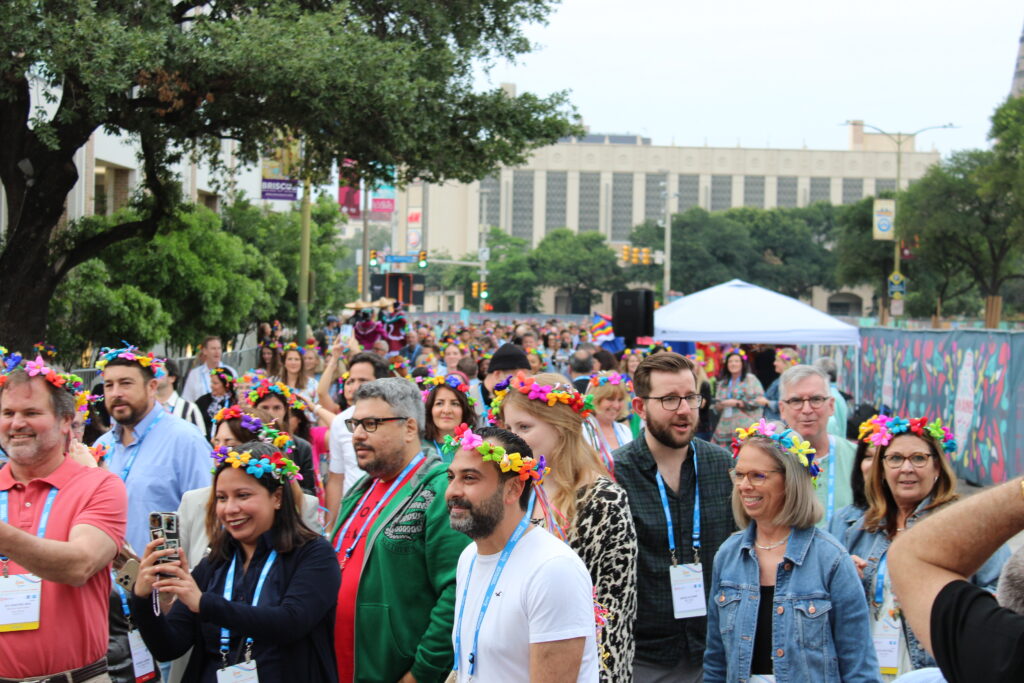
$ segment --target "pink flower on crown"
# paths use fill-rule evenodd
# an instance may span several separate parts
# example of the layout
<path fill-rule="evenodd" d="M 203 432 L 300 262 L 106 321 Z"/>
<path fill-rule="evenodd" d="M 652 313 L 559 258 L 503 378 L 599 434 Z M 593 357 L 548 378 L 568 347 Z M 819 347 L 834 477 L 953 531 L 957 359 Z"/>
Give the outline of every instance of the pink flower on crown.
<path fill-rule="evenodd" d="M 621 376 L 617 373 L 613 373 L 609 379 L 609 383 L 613 385 L 619 385 L 621 382 Z"/>
<path fill-rule="evenodd" d="M 770 437 L 773 435 L 777 426 L 775 423 L 769 423 L 762 417 L 756 427 L 756 432 L 763 436 Z"/>
<path fill-rule="evenodd" d="M 530 388 L 528 399 L 533 400 L 539 400 L 544 401 L 548 399 L 549 389 L 547 386 L 534 383 Z"/>
<path fill-rule="evenodd" d="M 37 356 L 34 361 L 28 361 L 26 364 L 26 371 L 29 376 L 36 376 L 41 375 L 45 376 L 49 370 L 40 356 Z"/>
<path fill-rule="evenodd" d="M 472 432 L 471 429 L 467 429 L 462 436 L 462 449 L 466 451 L 471 451 L 482 444 L 483 440 L 480 436 Z"/>

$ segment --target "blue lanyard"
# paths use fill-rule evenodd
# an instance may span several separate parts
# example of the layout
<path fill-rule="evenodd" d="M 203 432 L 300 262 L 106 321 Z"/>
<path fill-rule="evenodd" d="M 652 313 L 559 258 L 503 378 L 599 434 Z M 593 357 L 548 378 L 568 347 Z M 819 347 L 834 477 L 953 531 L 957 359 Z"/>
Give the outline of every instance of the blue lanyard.
<path fill-rule="evenodd" d="M 277 550 L 272 550 L 266 560 L 258 579 L 253 598 L 252 606 L 257 606 L 264 582 L 277 556 Z M 229 603 L 232 599 L 234 577 L 237 558 L 237 553 L 233 558 L 228 570 L 225 581 L 224 597 Z M 220 636 L 220 652 L 226 668 L 227 655 L 230 649 L 230 630 L 222 626 Z M 249 636 L 245 642 L 247 648 L 252 645 L 253 639 Z"/>
<path fill-rule="evenodd" d="M 827 457 L 828 463 L 828 485 L 825 523 L 827 526 L 833 516 L 835 504 L 835 471 L 836 465 L 834 457 L 834 437 L 829 435 L 829 452 Z"/>
<path fill-rule="evenodd" d="M 354 550 L 365 531 L 375 518 L 380 509 L 391 497 L 395 490 L 415 467 L 425 459 L 423 453 L 419 453 L 402 471 L 365 519 L 352 542 L 345 551 L 341 565 L 342 569 Z M 365 502 L 379 483 L 379 479 L 375 479 L 372 485 L 367 491 L 352 512 L 336 537 L 335 553 L 340 552 L 341 544 L 350 526 Z"/>
<path fill-rule="evenodd" d="M 882 556 L 879 562 L 878 569 L 876 576 L 875 591 L 875 606 L 881 606 L 884 602 L 884 588 L 887 566 L 887 552 L 882 554 Z"/>
<path fill-rule="evenodd" d="M 693 453 L 695 491 L 693 513 L 692 543 L 694 552 L 694 563 L 699 564 L 700 534 L 700 501 L 697 456 L 695 447 Z M 668 543 L 673 566 L 677 565 L 676 550 L 674 535 L 674 528 L 665 485 L 660 471 L 656 471 L 656 479 L 667 524 Z"/>
<path fill-rule="evenodd" d="M 131 631 L 132 629 L 130 609 L 125 590 L 116 580 L 116 572 L 111 569 L 111 578 L 114 586 L 118 592 L 120 599 L 123 613 L 128 623 L 128 630 Z"/>
<path fill-rule="evenodd" d="M 45 538 L 49 518 L 53 503 L 59 490 L 55 487 L 51 487 L 46 499 L 40 518 L 36 534 L 38 538 Z M 5 490 L 0 492 L 0 522 L 9 523 L 9 492 Z M 7 556 L 0 555 L 0 563 L 3 563 L 4 570 L 2 575 L 7 576 L 6 565 L 9 559 Z"/>
<path fill-rule="evenodd" d="M 505 566 L 512 552 L 525 533 L 530 523 L 535 500 L 535 495 L 531 492 L 530 499 L 527 510 L 500 554 L 498 562 L 493 572 L 477 619 L 473 642 L 473 648 L 469 655 L 470 676 L 474 676 L 477 659 L 479 634 L 481 626 L 492 596 Z M 463 616 L 468 596 L 469 585 L 476 559 L 476 554 L 472 559 L 466 576 L 456 632 L 454 652 L 454 671 L 458 671 L 460 664 L 461 642 Z"/>
<path fill-rule="evenodd" d="M 160 410 L 155 413 L 153 420 L 143 433 L 129 446 L 125 446 L 121 444 L 119 439 L 115 439 L 114 443 L 115 447 L 119 447 L 127 452 L 130 448 L 132 452 L 128 458 L 120 476 L 123 482 L 126 482 L 130 472 L 139 453 L 140 447 L 144 439 L 157 423 L 167 414 L 165 410 Z"/>

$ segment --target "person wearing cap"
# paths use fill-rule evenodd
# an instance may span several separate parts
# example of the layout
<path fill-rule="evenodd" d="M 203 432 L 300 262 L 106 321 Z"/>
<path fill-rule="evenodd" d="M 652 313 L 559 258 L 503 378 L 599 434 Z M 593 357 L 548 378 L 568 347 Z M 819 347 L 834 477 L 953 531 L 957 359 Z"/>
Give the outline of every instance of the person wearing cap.
<path fill-rule="evenodd" d="M 543 456 L 536 458 L 526 442 L 511 432 L 495 428 L 480 428 L 475 434 L 467 430 L 451 443 L 452 462 L 447 467 L 448 485 L 445 495 L 451 527 L 475 541 L 463 550 L 458 565 L 453 641 L 456 681 L 470 680 L 524 682 L 540 680 L 597 683 L 600 668 L 596 639 L 598 621 L 593 600 L 593 583 L 586 567 L 570 546 L 542 528 L 530 523 L 544 476 L 548 470 Z"/>
<path fill-rule="evenodd" d="M 517 345 L 507 342 L 496 350 L 489 362 L 487 372 L 477 389 L 479 396 L 473 396 L 475 401 L 479 398 L 481 406 L 490 406 L 495 385 L 513 375 L 519 370 L 530 372 L 530 364 L 526 353 Z M 480 426 L 487 425 L 486 410 L 481 410 Z"/>

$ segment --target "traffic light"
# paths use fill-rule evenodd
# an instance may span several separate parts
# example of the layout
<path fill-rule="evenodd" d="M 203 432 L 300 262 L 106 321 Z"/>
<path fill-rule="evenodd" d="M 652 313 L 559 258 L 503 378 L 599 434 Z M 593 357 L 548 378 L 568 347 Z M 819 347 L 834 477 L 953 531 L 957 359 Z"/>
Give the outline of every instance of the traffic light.
<path fill-rule="evenodd" d="M 480 282 L 480 299 L 487 299 L 489 295 L 487 290 L 488 286 L 488 282 Z"/>
<path fill-rule="evenodd" d="M 631 251 L 631 257 L 630 262 L 633 264 L 639 264 L 640 260 L 640 249 L 634 246 Z"/>
<path fill-rule="evenodd" d="M 650 247 L 643 247 L 641 250 L 641 260 L 643 265 L 650 265 L 651 261 Z"/>
<path fill-rule="evenodd" d="M 630 260 L 630 246 L 625 244 L 620 248 L 622 249 L 621 258 L 622 261 L 628 263 Z"/>
<path fill-rule="evenodd" d="M 472 298 L 479 298 L 480 284 L 478 281 L 472 281 Z"/>
<path fill-rule="evenodd" d="M 369 252 L 369 266 L 377 266 L 379 262 L 378 257 L 378 251 L 372 248 Z"/>
<path fill-rule="evenodd" d="M 420 250 L 418 253 L 418 268 L 426 268 L 428 264 L 427 255 L 427 250 Z"/>

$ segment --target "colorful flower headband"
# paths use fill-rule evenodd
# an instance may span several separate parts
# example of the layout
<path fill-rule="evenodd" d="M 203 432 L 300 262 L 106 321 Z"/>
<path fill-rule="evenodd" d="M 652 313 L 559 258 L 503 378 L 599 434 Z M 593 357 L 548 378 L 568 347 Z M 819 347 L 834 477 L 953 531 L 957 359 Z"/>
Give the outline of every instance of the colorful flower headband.
<path fill-rule="evenodd" d="M 418 377 L 414 380 L 423 387 L 422 392 L 422 399 L 426 401 L 431 391 L 438 386 L 446 386 L 465 395 L 470 405 L 474 405 L 474 399 L 469 395 L 470 387 L 461 376 L 453 374 L 449 374 L 445 376 Z"/>
<path fill-rule="evenodd" d="M 786 429 L 776 434 L 777 424 L 769 422 L 762 418 L 759 422 L 752 424 L 748 429 L 738 428 L 732 444 L 734 457 L 738 456 L 740 449 L 745 441 L 752 437 L 761 437 L 770 439 L 778 444 L 781 450 L 791 453 L 808 472 L 813 480 L 817 478 L 821 469 L 812 457 L 816 451 L 798 433 L 791 429 Z"/>
<path fill-rule="evenodd" d="M 623 385 L 628 392 L 632 393 L 633 387 L 631 380 L 626 376 L 622 375 L 617 372 L 613 371 L 606 374 L 604 373 L 598 375 L 592 376 L 589 384 L 593 387 L 599 387 L 609 384 L 615 386 Z"/>
<path fill-rule="evenodd" d="M 232 387 L 236 380 L 233 374 L 225 367 L 217 367 L 210 371 L 211 376 L 215 376 L 227 387 Z"/>
<path fill-rule="evenodd" d="M 240 453 L 230 447 L 224 446 L 214 451 L 212 457 L 216 463 L 210 472 L 216 474 L 217 468 L 223 464 L 228 464 L 235 468 L 244 468 L 247 473 L 259 479 L 266 474 L 280 481 L 303 480 L 298 465 L 278 451 L 268 456 L 257 456 L 248 451 Z"/>
<path fill-rule="evenodd" d="M 27 361 L 24 368 L 29 377 L 41 377 L 55 387 L 69 392 L 74 398 L 76 411 L 84 413 L 88 411 L 90 395 L 84 387 L 84 381 L 76 374 L 59 372 L 47 366 L 41 356 L 37 356 L 34 361 Z M 6 356 L 6 349 L 0 346 L 0 355 L 5 356 L 4 368 L 0 378 L 0 387 L 4 386 L 8 374 L 19 366 L 22 360 L 21 354 L 15 353 L 8 358 Z"/>
<path fill-rule="evenodd" d="M 306 403 L 293 393 L 290 387 L 281 382 L 272 382 L 267 379 L 261 379 L 258 384 L 252 387 L 247 395 L 247 399 L 250 405 L 254 406 L 262 399 L 270 393 L 274 393 L 278 395 L 289 408 L 302 411 L 307 409 Z"/>
<path fill-rule="evenodd" d="M 289 456 L 295 451 L 295 443 L 288 432 L 282 431 L 269 424 L 265 424 L 259 417 L 244 412 L 240 406 L 234 405 L 218 411 L 214 417 L 215 424 L 219 425 L 225 421 L 236 418 L 241 420 L 241 428 L 254 434 L 257 439 L 272 446 Z"/>
<path fill-rule="evenodd" d="M 408 369 L 408 360 L 404 357 L 400 355 L 395 355 L 390 358 L 390 370 L 394 372 L 400 369 Z M 346 377 L 348 373 L 345 373 Z"/>
<path fill-rule="evenodd" d="M 622 357 L 637 356 L 644 358 L 647 354 L 647 350 L 639 348 L 627 348 L 622 352 Z"/>
<path fill-rule="evenodd" d="M 0 375 L 2 375 L 10 372 L 22 362 L 23 358 L 22 354 L 18 352 L 15 352 L 9 355 L 8 350 L 4 347 L 0 346 L 0 358 L 3 362 L 3 366 L 0 370 Z"/>
<path fill-rule="evenodd" d="M 777 357 L 786 362 L 792 364 L 799 364 L 801 360 L 798 354 L 791 357 L 791 356 L 785 353 L 781 352 L 777 352 Z"/>
<path fill-rule="evenodd" d="M 165 364 L 165 359 L 158 358 L 151 352 L 143 355 L 137 347 L 122 341 L 126 346 L 122 348 L 115 349 L 107 347 L 100 349 L 100 355 L 94 366 L 102 373 L 109 361 L 118 358 L 134 362 L 144 368 L 150 368 L 156 378 L 166 377 Z"/>
<path fill-rule="evenodd" d="M 741 348 L 737 347 L 733 347 L 726 350 L 723 354 L 723 359 L 727 359 L 731 355 L 736 355 L 740 356 L 743 360 L 747 360 L 747 356 L 746 352 Z"/>
<path fill-rule="evenodd" d="M 282 355 L 286 354 L 290 351 L 297 351 L 301 355 L 305 355 L 306 349 L 300 346 L 296 342 L 292 341 L 294 342 L 289 342 L 283 346 L 282 351 Z"/>
<path fill-rule="evenodd" d="M 929 423 L 925 417 L 907 419 L 896 416 L 875 415 L 860 425 L 858 439 L 880 447 L 889 445 L 893 438 L 899 434 L 910 433 L 924 438 L 931 437 L 940 442 L 944 453 L 954 453 L 957 447 L 954 435 L 948 427 L 943 425 L 941 419 L 937 419 Z"/>
<path fill-rule="evenodd" d="M 38 356 L 44 356 L 49 359 L 52 359 L 56 357 L 57 351 L 56 347 L 50 344 L 47 344 L 43 342 L 38 342 L 33 345 L 33 351 Z"/>
<path fill-rule="evenodd" d="M 534 486 L 541 486 L 544 478 L 550 471 L 543 455 L 535 459 L 531 457 L 522 457 L 518 452 L 509 453 L 502 447 L 483 441 L 482 437 L 473 433 L 470 427 L 464 422 L 454 430 L 454 435 L 446 435 L 442 448 L 447 455 L 452 455 L 460 448 L 465 451 L 470 452 L 475 451 L 481 455 L 484 462 L 490 461 L 495 463 L 504 474 L 510 471 L 517 473 L 521 481 L 533 480 Z"/>
<path fill-rule="evenodd" d="M 268 348 L 272 349 L 277 350 L 281 348 L 281 344 L 275 340 L 270 341 L 262 341 L 257 345 L 261 348 Z"/>
<path fill-rule="evenodd" d="M 315 339 L 311 338 L 306 340 L 307 341 L 304 347 L 306 351 L 314 352 L 315 354 L 320 355 L 321 353 L 321 347 L 317 343 Z"/>
<path fill-rule="evenodd" d="M 685 357 L 695 364 L 704 367 L 707 365 L 707 360 L 702 358 L 697 354 L 686 354 Z"/>
<path fill-rule="evenodd" d="M 493 422 L 500 411 L 501 404 L 510 389 L 514 389 L 531 400 L 536 400 L 546 403 L 549 407 L 561 403 L 567 405 L 583 419 L 593 413 L 593 395 L 584 396 L 570 384 L 543 385 L 538 383 L 534 377 L 527 377 L 521 369 L 515 376 L 496 385 L 489 413 L 489 419 Z"/>

